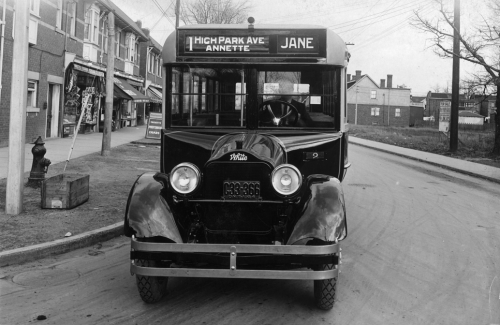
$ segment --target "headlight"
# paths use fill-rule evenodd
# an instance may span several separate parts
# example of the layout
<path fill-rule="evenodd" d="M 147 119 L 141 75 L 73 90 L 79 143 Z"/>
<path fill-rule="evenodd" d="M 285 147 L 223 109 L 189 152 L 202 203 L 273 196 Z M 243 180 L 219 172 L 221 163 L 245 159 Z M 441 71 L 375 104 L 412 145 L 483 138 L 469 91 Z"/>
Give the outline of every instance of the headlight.
<path fill-rule="evenodd" d="M 197 167 L 190 163 L 181 163 L 172 169 L 170 176 L 170 183 L 174 190 L 180 194 L 188 194 L 194 191 L 197 187 L 200 181 L 200 173 Z"/>
<path fill-rule="evenodd" d="M 272 184 L 274 188 L 279 194 L 284 195 L 291 195 L 295 193 L 300 187 L 302 182 L 302 177 L 299 171 L 294 165 L 284 164 L 277 167 L 273 172 L 271 177 L 272 179 Z"/>

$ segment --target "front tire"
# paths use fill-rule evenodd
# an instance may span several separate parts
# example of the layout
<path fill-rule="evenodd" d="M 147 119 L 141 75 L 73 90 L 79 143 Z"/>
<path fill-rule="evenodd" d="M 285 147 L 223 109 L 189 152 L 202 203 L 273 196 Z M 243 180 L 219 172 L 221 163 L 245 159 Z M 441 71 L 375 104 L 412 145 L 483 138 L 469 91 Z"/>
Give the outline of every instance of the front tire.
<path fill-rule="evenodd" d="M 161 300 L 167 293 L 167 289 L 168 277 L 156 277 L 148 276 L 136 275 L 136 280 L 137 286 L 141 299 L 146 303 L 155 303 Z M 136 260 L 135 262 L 137 266 L 152 267 L 160 267 L 156 261 L 148 260 Z"/>
<path fill-rule="evenodd" d="M 335 300 L 336 292 L 337 277 L 333 278 L 324 280 L 314 280 L 314 289 L 315 303 L 318 308 L 324 310 L 328 310 L 332 309 Z M 317 271 L 332 270 L 335 268 L 335 264 L 323 264 L 316 269 Z"/>

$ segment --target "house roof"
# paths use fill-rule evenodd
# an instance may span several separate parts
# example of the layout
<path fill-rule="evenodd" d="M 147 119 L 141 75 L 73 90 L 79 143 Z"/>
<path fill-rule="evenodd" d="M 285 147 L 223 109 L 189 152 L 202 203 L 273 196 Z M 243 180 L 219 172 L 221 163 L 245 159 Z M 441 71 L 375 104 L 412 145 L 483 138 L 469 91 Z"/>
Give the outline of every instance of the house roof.
<path fill-rule="evenodd" d="M 449 93 L 432 93 L 431 91 L 430 96 L 430 98 L 443 99 L 451 99 L 451 94 Z"/>
<path fill-rule="evenodd" d="M 483 118 L 485 117 L 481 115 L 474 112 L 468 111 L 461 110 L 463 111 L 459 111 L 459 116 L 464 117 L 472 117 Z"/>
<path fill-rule="evenodd" d="M 496 96 L 494 95 L 477 95 L 475 96 L 476 100 L 481 101 L 494 101 L 496 100 Z"/>
<path fill-rule="evenodd" d="M 369 75 L 365 74 L 363 75 L 362 75 L 356 80 L 351 80 L 351 81 L 347 83 L 347 89 L 349 89 L 356 84 L 362 80 L 362 79 L 367 78 L 376 86 L 379 88 L 380 88 L 378 84 L 375 82 L 373 80 Z"/>
<path fill-rule="evenodd" d="M 347 83 L 347 89 L 349 89 L 355 84 L 357 80 L 352 80 L 348 82 Z M 363 75 L 360 77 L 364 77 L 364 75 Z"/>
<path fill-rule="evenodd" d="M 149 35 L 149 39 L 154 47 L 160 50 L 161 53 L 162 50 L 162 46 L 155 40 L 150 36 Z"/>
<path fill-rule="evenodd" d="M 110 0 L 98 0 L 98 3 L 110 11 L 114 12 L 115 16 L 115 25 L 121 28 L 121 30 L 129 31 L 133 32 L 139 36 L 139 41 L 147 41 L 148 38 L 137 24 L 117 6 Z"/>
<path fill-rule="evenodd" d="M 421 102 L 427 98 L 424 96 L 410 96 L 410 100 L 413 102 L 419 103 L 420 102 Z"/>
<path fill-rule="evenodd" d="M 437 93 L 429 92 L 430 96 L 430 99 L 447 99 L 451 100 L 452 98 L 452 94 L 450 93 Z M 463 101 L 467 101 L 468 100 L 471 102 L 476 102 L 476 100 L 470 99 L 472 100 L 467 99 L 465 95 L 463 94 L 459 94 L 459 100 Z"/>

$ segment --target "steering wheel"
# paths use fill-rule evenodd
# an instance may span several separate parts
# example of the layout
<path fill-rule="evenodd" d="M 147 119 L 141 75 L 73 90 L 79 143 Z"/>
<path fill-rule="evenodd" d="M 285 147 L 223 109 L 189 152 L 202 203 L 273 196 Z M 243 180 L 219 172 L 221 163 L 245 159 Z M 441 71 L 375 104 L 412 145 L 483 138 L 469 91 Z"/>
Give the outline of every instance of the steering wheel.
<path fill-rule="evenodd" d="M 297 108 L 290 103 L 282 100 L 278 100 L 274 99 L 276 100 L 271 100 L 265 101 L 259 105 L 259 121 L 266 125 L 279 126 L 283 124 L 283 120 L 289 116 L 293 114 L 295 115 L 293 119 L 288 124 L 292 126 L 296 126 L 298 121 L 299 114 Z M 272 110 L 270 104 L 274 103 L 281 104 L 285 105 L 285 109 L 286 108 L 290 107 L 290 110 L 286 109 L 284 114 L 280 116 L 276 116 Z M 269 118 L 265 119 L 267 115 Z"/>

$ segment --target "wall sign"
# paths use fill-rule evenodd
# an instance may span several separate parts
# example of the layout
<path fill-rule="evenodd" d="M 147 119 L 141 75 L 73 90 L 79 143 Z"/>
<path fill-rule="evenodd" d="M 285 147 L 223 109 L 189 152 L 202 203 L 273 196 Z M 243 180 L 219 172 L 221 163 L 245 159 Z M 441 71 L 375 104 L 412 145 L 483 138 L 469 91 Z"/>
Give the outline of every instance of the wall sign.
<path fill-rule="evenodd" d="M 162 121 L 162 114 L 160 113 L 150 113 L 150 115 L 148 121 L 145 138 L 150 139 L 160 139 L 161 137 Z"/>
<path fill-rule="evenodd" d="M 440 102 L 443 103 L 450 103 L 450 105 L 445 104 L 440 106 L 439 113 L 439 131 L 447 133 L 449 130 L 451 111 L 451 102 Z"/>

